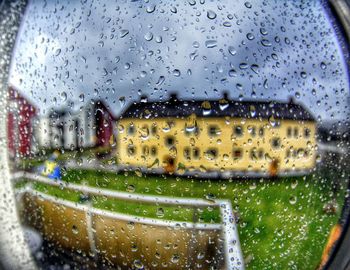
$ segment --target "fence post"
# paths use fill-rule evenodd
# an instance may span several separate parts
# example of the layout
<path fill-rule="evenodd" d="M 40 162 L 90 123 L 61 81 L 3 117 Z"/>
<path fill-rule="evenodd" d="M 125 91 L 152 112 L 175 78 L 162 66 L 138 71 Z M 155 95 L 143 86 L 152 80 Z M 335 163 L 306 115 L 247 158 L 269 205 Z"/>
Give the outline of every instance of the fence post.
<path fill-rule="evenodd" d="M 220 203 L 220 211 L 222 219 L 222 234 L 224 238 L 225 265 L 225 269 L 229 270 L 234 269 L 244 270 L 245 269 L 242 251 L 241 251 L 238 233 L 236 226 L 233 212 L 231 202 L 227 200 L 221 200 Z"/>
<path fill-rule="evenodd" d="M 86 222 L 88 238 L 90 246 L 91 252 L 91 253 L 96 261 L 97 259 L 97 255 L 98 255 L 96 247 L 95 236 L 95 232 L 93 228 L 92 220 L 92 216 L 93 214 L 90 210 L 91 206 L 91 202 L 89 202 L 86 213 Z"/>

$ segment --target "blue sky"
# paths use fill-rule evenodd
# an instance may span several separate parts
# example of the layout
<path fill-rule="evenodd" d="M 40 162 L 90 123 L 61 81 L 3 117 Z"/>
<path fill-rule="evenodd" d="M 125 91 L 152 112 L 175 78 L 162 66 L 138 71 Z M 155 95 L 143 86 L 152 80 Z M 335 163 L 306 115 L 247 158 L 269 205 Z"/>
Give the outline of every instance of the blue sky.
<path fill-rule="evenodd" d="M 167 99 L 168 93 L 176 91 L 183 99 L 201 98 L 216 99 L 221 97 L 223 91 L 228 92 L 232 99 L 255 99 L 286 100 L 291 96 L 303 104 L 317 117 L 324 119 L 347 119 L 349 108 L 349 85 L 348 72 L 342 51 L 327 14 L 319 1 L 228 1 L 188 0 L 172 2 L 168 1 L 73 1 L 30 1 L 18 37 L 11 68 L 10 83 L 16 86 L 45 113 L 49 107 L 64 105 L 69 101 L 74 103 L 74 109 L 78 108 L 93 98 L 106 100 L 115 115 L 128 103 L 139 99 L 140 94 L 147 94 L 150 100 Z"/>

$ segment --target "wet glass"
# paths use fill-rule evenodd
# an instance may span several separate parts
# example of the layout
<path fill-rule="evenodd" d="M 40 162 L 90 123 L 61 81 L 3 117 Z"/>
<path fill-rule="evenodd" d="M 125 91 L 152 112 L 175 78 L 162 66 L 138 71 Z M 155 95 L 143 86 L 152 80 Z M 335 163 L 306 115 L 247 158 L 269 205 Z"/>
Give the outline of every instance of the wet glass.
<path fill-rule="evenodd" d="M 349 96 L 349 52 L 344 27 L 337 14 L 337 4 L 321 1 L 222 1 L 194 0 L 170 2 L 148 1 L 34 1 L 13 3 L 1 2 L 2 10 L 10 9 L 14 15 L 1 23 L 10 36 L 1 38 L 12 45 L 1 44 L 12 53 L 3 52 L 2 95 L 4 140 L 4 180 L 8 175 L 10 187 L 8 197 L 15 198 L 8 204 L 18 212 L 11 217 L 24 235 L 18 237 L 18 246 L 28 264 L 43 269 L 317 269 L 323 269 L 332 255 L 346 222 L 345 200 L 348 196 Z"/>

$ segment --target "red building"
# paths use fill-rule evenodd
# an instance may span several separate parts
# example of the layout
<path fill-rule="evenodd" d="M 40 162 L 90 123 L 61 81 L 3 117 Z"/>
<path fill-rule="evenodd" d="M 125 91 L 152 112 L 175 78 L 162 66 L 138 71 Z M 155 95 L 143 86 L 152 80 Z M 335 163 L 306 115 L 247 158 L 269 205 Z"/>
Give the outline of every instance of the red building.
<path fill-rule="evenodd" d="M 115 121 L 115 118 L 109 109 L 108 106 L 106 106 L 104 102 L 99 100 L 100 101 L 95 101 L 94 111 L 94 115 L 96 131 L 96 136 L 97 140 L 96 142 L 96 146 L 109 146 L 110 144 L 110 140 L 113 134 L 113 129 Z"/>
<path fill-rule="evenodd" d="M 37 113 L 37 109 L 24 97 L 13 87 L 11 85 L 8 92 L 8 125 L 7 123 L 8 131 L 8 144 L 10 156 L 14 157 L 16 153 L 20 156 L 28 156 L 31 154 L 32 146 L 33 131 L 32 122 Z"/>

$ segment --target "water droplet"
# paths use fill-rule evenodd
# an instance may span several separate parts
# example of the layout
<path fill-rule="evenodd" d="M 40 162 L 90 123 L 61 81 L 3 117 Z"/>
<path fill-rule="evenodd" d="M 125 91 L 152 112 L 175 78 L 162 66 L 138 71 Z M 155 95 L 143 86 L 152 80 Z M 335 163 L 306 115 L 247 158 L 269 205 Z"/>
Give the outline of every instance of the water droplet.
<path fill-rule="evenodd" d="M 210 19 L 215 19 L 217 15 L 216 14 L 214 11 L 210 10 L 208 10 L 207 13 L 207 17 Z"/>
<path fill-rule="evenodd" d="M 211 113 L 211 105 L 209 101 L 204 101 L 201 105 L 201 106 L 203 110 L 203 115 L 210 115 Z"/>
<path fill-rule="evenodd" d="M 272 44 L 269 40 L 265 39 L 262 39 L 261 42 L 262 45 L 266 47 L 268 47 L 272 46 Z"/>
<path fill-rule="evenodd" d="M 153 13 L 155 11 L 156 7 L 157 6 L 153 4 L 146 7 L 146 12 L 149 13 Z"/>
<path fill-rule="evenodd" d="M 135 227 L 135 223 L 133 221 L 129 221 L 127 224 L 128 229 L 133 230 Z"/>
<path fill-rule="evenodd" d="M 147 140 L 149 138 L 149 134 L 150 134 L 149 130 L 146 126 L 140 129 L 141 137 L 142 140 Z M 151 112 L 147 110 L 146 110 L 144 114 L 144 117 L 147 119 L 149 119 L 151 115 Z"/>
<path fill-rule="evenodd" d="M 266 89 L 268 89 L 268 81 L 266 78 L 263 83 L 263 87 Z"/>
<path fill-rule="evenodd" d="M 225 100 L 226 101 L 219 102 L 219 107 L 221 111 L 223 111 L 229 107 L 229 103 Z"/>
<path fill-rule="evenodd" d="M 246 8 L 250 8 L 248 9 L 252 8 L 252 4 L 249 2 L 245 2 L 244 4 Z"/>
<path fill-rule="evenodd" d="M 321 62 L 320 66 L 322 70 L 325 70 L 327 67 L 327 65 L 323 62 Z"/>
<path fill-rule="evenodd" d="M 124 68 L 126 69 L 124 70 L 129 70 L 131 66 L 129 63 L 125 63 Z"/>
<path fill-rule="evenodd" d="M 227 27 L 231 27 L 232 26 L 231 22 L 227 21 L 226 20 L 223 24 L 223 26 Z"/>
<path fill-rule="evenodd" d="M 177 77 L 181 76 L 181 73 L 179 69 L 174 69 L 172 73 L 175 77 Z"/>
<path fill-rule="evenodd" d="M 72 228 L 72 233 L 76 235 L 79 233 L 78 227 L 75 225 L 73 225 Z"/>
<path fill-rule="evenodd" d="M 142 262 L 140 261 L 142 260 L 134 260 L 134 263 L 133 263 L 136 269 L 141 269 L 139 270 L 144 269 L 144 266 Z"/>
<path fill-rule="evenodd" d="M 55 56 L 59 56 L 61 52 L 61 49 L 57 49 L 55 53 Z"/>
<path fill-rule="evenodd" d="M 260 33 L 263 35 L 267 35 L 268 33 L 266 29 L 264 28 L 260 28 Z"/>
<path fill-rule="evenodd" d="M 257 64 L 253 64 L 252 66 L 251 64 L 251 69 L 254 73 L 259 74 L 259 66 Z"/>
<path fill-rule="evenodd" d="M 164 76 L 160 76 L 156 84 L 157 86 L 161 86 L 164 82 L 165 81 L 165 77 Z"/>
<path fill-rule="evenodd" d="M 162 43 L 162 37 L 160 36 L 156 36 L 155 39 L 156 43 Z"/>
<path fill-rule="evenodd" d="M 246 36 L 248 40 L 253 40 L 255 38 L 253 34 L 252 33 L 248 33 Z"/>
<path fill-rule="evenodd" d="M 203 252 L 198 252 L 197 255 L 197 259 L 201 260 L 204 259 L 205 255 L 205 253 Z"/>
<path fill-rule="evenodd" d="M 160 218 L 164 217 L 165 213 L 163 208 L 158 208 L 156 212 L 156 216 L 159 218 Z"/>
<path fill-rule="evenodd" d="M 307 77 L 307 73 L 304 71 L 303 70 L 300 74 L 300 76 L 304 79 L 308 78 Z"/>
<path fill-rule="evenodd" d="M 256 110 L 255 106 L 251 105 L 249 108 L 250 113 L 251 117 L 255 117 L 256 115 Z"/>
<path fill-rule="evenodd" d="M 100 47 L 104 47 L 104 42 L 103 41 L 99 41 L 98 44 Z"/>
<path fill-rule="evenodd" d="M 208 48 L 213 48 L 217 46 L 217 41 L 215 40 L 206 40 L 205 42 L 205 46 Z"/>
<path fill-rule="evenodd" d="M 150 41 L 153 39 L 153 34 L 151 32 L 147 32 L 144 36 L 145 40 Z"/>
<path fill-rule="evenodd" d="M 233 56 L 236 55 L 237 52 L 233 46 L 229 46 L 228 49 L 229 53 Z"/>
<path fill-rule="evenodd" d="M 127 34 L 128 36 L 129 31 L 127 30 L 121 30 L 119 35 L 121 39 L 122 38 L 125 37 Z"/>
<path fill-rule="evenodd" d="M 140 168 L 136 168 L 134 171 L 136 176 L 140 177 L 144 176 L 142 174 L 142 172 Z"/>
<path fill-rule="evenodd" d="M 239 68 L 242 70 L 248 69 L 249 65 L 248 64 L 243 62 L 244 63 L 240 63 L 239 66 Z"/>
<path fill-rule="evenodd" d="M 298 180 L 294 180 L 291 184 L 291 188 L 294 189 L 296 188 L 298 184 Z"/>
<path fill-rule="evenodd" d="M 145 71 L 141 71 L 140 76 L 141 77 L 143 78 L 147 76 L 147 72 Z"/>
<path fill-rule="evenodd" d="M 172 263 L 177 264 L 180 260 L 180 256 L 176 254 L 172 256 L 171 261 Z"/>
<path fill-rule="evenodd" d="M 196 42 L 193 42 L 192 46 L 195 48 L 199 48 L 200 46 L 199 42 L 195 41 Z"/>
<path fill-rule="evenodd" d="M 67 93 L 66 92 L 62 92 L 61 95 L 61 99 L 62 101 L 66 101 L 67 99 Z"/>
<path fill-rule="evenodd" d="M 124 96 L 123 96 L 119 98 L 119 100 L 121 108 L 123 108 L 125 106 L 126 100 Z"/>
<path fill-rule="evenodd" d="M 236 77 L 237 75 L 237 73 L 235 69 L 230 69 L 228 74 L 229 74 L 230 77 Z"/>
<path fill-rule="evenodd" d="M 171 13 L 172 12 L 173 13 L 177 13 L 177 8 L 173 6 L 170 8 Z"/>
<path fill-rule="evenodd" d="M 157 186 L 155 190 L 157 194 L 162 194 L 162 192 L 163 192 L 161 187 L 159 186 Z"/>
<path fill-rule="evenodd" d="M 211 202 L 215 202 L 216 196 L 214 194 L 210 193 L 208 193 L 207 195 L 206 193 L 205 199 Z"/>
<path fill-rule="evenodd" d="M 279 125 L 279 120 L 274 117 L 275 116 L 270 116 L 268 119 L 269 122 L 272 127 L 275 127 Z"/>
<path fill-rule="evenodd" d="M 196 1 L 194 0 L 188 0 L 188 3 L 192 6 L 196 4 Z"/>
<path fill-rule="evenodd" d="M 128 184 L 126 191 L 131 193 L 135 192 L 135 186 L 131 184 L 129 186 Z"/>
<path fill-rule="evenodd" d="M 131 247 L 131 251 L 134 252 L 136 252 L 138 250 L 138 246 L 135 244 L 134 243 Z M 142 264 L 141 261 L 140 263 Z"/>
<path fill-rule="evenodd" d="M 291 196 L 289 199 L 289 203 L 293 205 L 296 204 L 297 200 L 297 197 L 295 196 Z"/>

